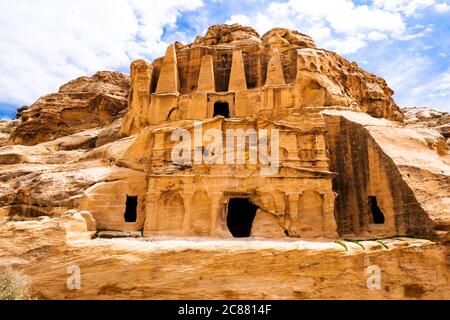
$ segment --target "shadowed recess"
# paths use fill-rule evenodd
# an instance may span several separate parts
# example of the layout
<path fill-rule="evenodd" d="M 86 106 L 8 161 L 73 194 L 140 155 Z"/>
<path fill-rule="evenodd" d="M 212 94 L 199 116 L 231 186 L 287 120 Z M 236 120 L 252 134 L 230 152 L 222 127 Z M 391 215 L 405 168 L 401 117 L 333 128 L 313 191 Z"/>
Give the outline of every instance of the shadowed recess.
<path fill-rule="evenodd" d="M 213 115 L 214 117 L 219 115 L 224 117 L 226 118 L 230 118 L 229 106 L 228 102 L 216 102 L 214 105 L 214 113 Z"/>
<path fill-rule="evenodd" d="M 125 222 L 129 223 L 133 223 L 137 221 L 137 211 L 138 197 L 136 196 L 128 196 L 127 194 L 126 206 L 125 215 L 124 213 Z"/>
<path fill-rule="evenodd" d="M 251 233 L 252 226 L 258 207 L 250 202 L 249 198 L 231 198 L 228 205 L 227 225 L 234 238 L 238 238 L 249 237 Z"/>
<path fill-rule="evenodd" d="M 374 224 L 384 224 L 385 222 L 385 217 L 383 213 L 379 207 L 378 208 L 377 199 L 375 196 L 369 196 L 368 200 L 369 208 L 373 221 Z"/>

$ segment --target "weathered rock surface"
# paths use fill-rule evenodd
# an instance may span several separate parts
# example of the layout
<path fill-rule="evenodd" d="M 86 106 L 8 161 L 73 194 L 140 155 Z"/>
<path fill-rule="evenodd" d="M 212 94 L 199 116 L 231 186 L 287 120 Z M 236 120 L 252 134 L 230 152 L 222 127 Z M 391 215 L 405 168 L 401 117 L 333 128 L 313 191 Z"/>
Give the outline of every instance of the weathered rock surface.
<path fill-rule="evenodd" d="M 111 140 L 117 140 L 107 136 L 113 132 L 117 133 L 121 121 L 101 129 L 92 129 L 33 146 L 14 145 L 0 148 L 0 212 L 12 216 L 17 215 L 31 217 L 60 215 L 67 210 L 74 208 L 80 208 L 86 190 L 96 185 L 111 181 L 116 181 L 122 178 L 126 181 L 130 175 L 136 175 L 133 170 L 116 166 L 115 162 L 134 139 L 127 138 L 119 141 L 107 142 Z"/>
<path fill-rule="evenodd" d="M 59 92 L 42 97 L 28 109 L 21 113 L 21 122 L 18 127 L 12 134 L 9 140 L 9 144 L 33 145 L 69 135 L 88 129 L 99 127 L 109 124 L 119 117 L 121 111 L 126 110 L 130 83 L 129 77 L 121 73 L 104 71 L 96 73 L 93 77 L 81 77 L 62 86 Z"/>
<path fill-rule="evenodd" d="M 381 241 L 363 241 L 359 243 L 342 242 L 345 246 L 332 242 L 248 240 L 151 239 L 143 240 L 120 239 L 110 240 L 101 239 L 85 240 L 89 228 L 74 215 L 62 221 L 55 219 L 44 219 L 40 221 L 0 223 L 0 267 L 11 265 L 32 279 L 32 286 L 40 298 L 55 299 L 353 299 L 447 299 L 450 293 L 448 268 L 442 248 L 430 241 L 404 238 L 388 239 Z M 67 285 L 73 267 L 79 268 L 81 277 L 80 290 L 70 290 Z M 381 272 L 380 287 L 367 288 L 375 265 Z"/>
<path fill-rule="evenodd" d="M 176 43 L 168 47 L 165 56 L 152 62 L 138 60 L 131 63 L 131 81 L 121 73 L 101 72 L 92 77 L 77 79 L 62 87 L 59 93 L 44 97 L 22 114 L 22 121 L 9 140 L 9 145 L 0 147 L 0 238 L 0 266 L 12 265 L 31 277 L 35 287 L 44 298 L 172 298 L 248 298 L 351 298 L 378 299 L 429 298 L 444 299 L 449 297 L 450 225 L 450 157 L 445 138 L 431 127 L 445 126 L 446 115 L 424 112 L 414 113 L 418 121 L 429 121 L 428 125 L 402 124 L 403 116 L 392 98 L 393 93 L 384 80 L 368 73 L 334 53 L 318 48 L 310 37 L 293 30 L 276 28 L 261 37 L 250 27 L 216 25 L 189 45 Z M 243 147 L 243 163 L 214 162 L 221 153 L 209 148 L 208 139 L 200 134 L 200 146 L 187 143 L 186 155 L 215 156 L 212 162 L 175 162 L 172 155 L 176 142 L 172 137 L 177 128 L 195 139 L 199 123 L 204 131 L 212 129 L 223 153 Z M 251 159 L 256 150 L 250 139 L 227 145 L 225 134 L 228 130 L 235 132 L 266 132 L 263 138 L 272 154 L 278 154 L 276 173 L 263 174 L 263 164 L 270 156 L 259 153 L 259 162 Z M 82 268 L 82 290 L 67 290 L 67 268 L 74 265 Z M 382 273 L 382 287 L 377 290 L 367 290 L 367 266 L 378 265 Z M 278 130 L 280 145 L 272 145 L 272 132 Z M 336 238 L 353 239 L 357 242 L 334 242 Z M 143 239 L 113 239 L 143 235 Z M 422 237 L 428 240 L 411 239 L 404 236 Z M 245 240 L 231 240 L 240 236 L 249 238 Z M 368 239 L 393 238 L 377 241 Z"/>
<path fill-rule="evenodd" d="M 279 117 L 295 109 L 321 108 L 326 107 L 356 110 L 366 112 L 373 116 L 402 121 L 403 116 L 392 98 L 393 92 L 383 79 L 364 71 L 354 62 L 350 62 L 333 52 L 317 48 L 313 40 L 309 37 L 296 31 L 280 28 L 272 29 L 261 38 L 254 29 L 236 24 L 211 26 L 204 37 L 197 37 L 193 44 L 185 45 L 178 43 L 170 46 L 164 58 L 157 59 L 151 64 L 139 59 L 132 64 L 132 95 L 129 105 L 129 110 L 122 129 L 122 135 L 134 134 L 149 124 L 155 124 L 176 120 L 187 120 L 212 118 L 214 103 L 221 100 L 229 103 L 232 115 L 240 117 L 262 114 L 273 118 Z M 208 67 L 207 63 L 212 64 L 212 72 L 199 72 Z"/>
<path fill-rule="evenodd" d="M 411 108 L 402 108 L 401 110 L 405 116 L 405 124 L 410 125 L 414 124 L 418 126 L 422 124 L 429 127 L 433 127 L 450 123 L 450 114 L 447 112 L 439 110 L 429 107 L 413 107 Z"/>
<path fill-rule="evenodd" d="M 199 36 L 195 39 L 194 44 L 197 45 L 210 46 L 222 44 L 227 44 L 232 43 L 237 41 L 250 39 L 258 42 L 260 38 L 259 34 L 251 27 L 242 26 L 238 24 L 228 25 L 220 25 L 220 24 L 209 27 L 204 37 Z"/>
<path fill-rule="evenodd" d="M 444 136 L 447 140 L 447 144 L 450 149 L 450 113 L 442 111 L 428 107 L 416 107 L 414 108 L 403 108 L 402 111 L 405 115 L 405 122 L 408 126 L 415 127 L 425 127 L 434 129 Z"/>
<path fill-rule="evenodd" d="M 330 152 L 331 170 L 340 173 L 333 182 L 333 188 L 339 195 L 336 202 L 338 226 L 341 235 L 365 236 L 389 234 L 394 230 L 396 234 L 415 234 L 436 239 L 441 238 L 444 243 L 450 240 L 450 156 L 443 137 L 431 129 L 406 128 L 390 121 L 372 118 L 366 114 L 346 111 L 325 111 L 325 115 L 328 131 L 327 142 Z M 386 219 L 385 223 L 377 226 L 365 212 L 370 212 L 368 197 L 376 197 L 378 204 Z"/>

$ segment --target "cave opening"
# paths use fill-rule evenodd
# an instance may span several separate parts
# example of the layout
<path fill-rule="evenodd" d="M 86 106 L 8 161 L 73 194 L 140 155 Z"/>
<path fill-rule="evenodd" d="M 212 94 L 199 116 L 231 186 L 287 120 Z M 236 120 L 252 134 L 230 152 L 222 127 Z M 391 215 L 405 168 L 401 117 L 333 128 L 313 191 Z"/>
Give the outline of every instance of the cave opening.
<path fill-rule="evenodd" d="M 126 208 L 124 216 L 125 222 L 130 223 L 135 223 L 137 220 L 137 213 L 138 197 L 136 196 L 128 196 L 127 194 L 126 203 Z"/>
<path fill-rule="evenodd" d="M 219 101 L 214 103 L 214 112 L 213 117 L 218 116 L 222 116 L 226 118 L 230 118 L 229 103 L 227 102 L 223 102 Z"/>
<path fill-rule="evenodd" d="M 250 202 L 249 198 L 231 198 L 228 203 L 227 226 L 233 237 L 238 238 L 250 237 L 253 222 L 255 218 L 258 207 Z"/>
<path fill-rule="evenodd" d="M 377 197 L 375 196 L 369 196 L 368 200 L 369 210 L 370 213 L 374 224 L 384 224 L 385 222 L 385 218 L 384 214 L 379 207 L 377 201 Z"/>

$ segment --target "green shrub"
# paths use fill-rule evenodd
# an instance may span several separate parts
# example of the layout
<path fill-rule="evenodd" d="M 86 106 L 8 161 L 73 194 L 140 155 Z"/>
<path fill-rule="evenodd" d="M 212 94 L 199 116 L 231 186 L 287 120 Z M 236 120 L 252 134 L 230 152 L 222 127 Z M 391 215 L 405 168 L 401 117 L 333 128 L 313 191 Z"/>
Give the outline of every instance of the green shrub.
<path fill-rule="evenodd" d="M 360 242 L 360 240 L 347 239 L 343 239 L 347 242 L 349 242 L 354 243 L 358 245 L 364 250 L 365 250 L 365 248 Z"/>
<path fill-rule="evenodd" d="M 1 129 L 2 134 L 3 133 L 8 134 L 12 134 L 16 128 L 13 126 L 7 126 Z"/>
<path fill-rule="evenodd" d="M 348 251 L 348 247 L 347 246 L 344 242 L 340 241 L 336 240 L 338 241 L 335 241 L 335 243 L 340 245 L 341 246 L 346 250 L 344 251 Z"/>
<path fill-rule="evenodd" d="M 0 271 L 0 300 L 30 300 L 35 299 L 29 288 L 29 283 L 20 272 L 16 271 L 9 267 L 6 268 Z"/>

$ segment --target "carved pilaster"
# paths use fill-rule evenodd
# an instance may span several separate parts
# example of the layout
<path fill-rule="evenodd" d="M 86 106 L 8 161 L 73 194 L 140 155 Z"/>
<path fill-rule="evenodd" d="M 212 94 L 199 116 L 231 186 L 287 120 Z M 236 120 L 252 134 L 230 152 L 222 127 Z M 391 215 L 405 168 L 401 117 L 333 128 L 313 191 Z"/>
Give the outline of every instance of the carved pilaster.
<path fill-rule="evenodd" d="M 220 218 L 219 214 L 222 207 L 223 206 L 222 199 L 223 194 L 221 193 L 210 193 L 208 194 L 211 200 L 211 226 L 210 235 L 213 236 L 217 235 L 217 233 L 220 233 L 219 229 L 222 229 L 224 221 L 221 221 Z"/>
<path fill-rule="evenodd" d="M 191 217 L 191 211 L 192 205 L 193 193 L 191 192 L 185 192 L 181 194 L 183 200 L 184 212 L 183 225 L 182 229 L 185 236 L 189 236 L 190 235 Z"/>
<path fill-rule="evenodd" d="M 299 226 L 299 207 L 298 205 L 299 201 L 299 197 L 303 194 L 301 193 L 287 193 L 289 209 L 290 221 L 289 231 L 289 235 L 295 237 L 300 237 Z"/>
<path fill-rule="evenodd" d="M 147 193 L 146 196 L 146 200 L 145 205 L 146 209 L 144 227 L 144 236 L 148 236 L 152 235 L 156 230 L 157 232 L 158 224 L 158 216 L 157 218 L 158 203 L 161 194 L 159 192 L 157 193 Z"/>
<path fill-rule="evenodd" d="M 337 238 L 338 236 L 337 229 L 337 225 L 334 213 L 336 194 L 334 193 L 321 193 L 322 201 L 323 215 L 322 220 L 323 218 L 323 236 L 329 238 Z"/>

